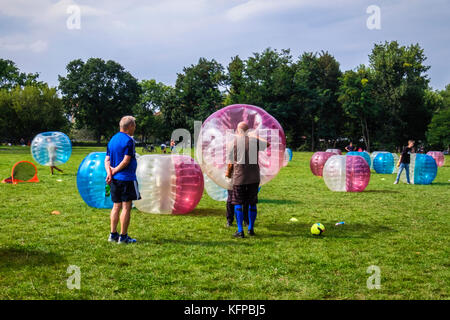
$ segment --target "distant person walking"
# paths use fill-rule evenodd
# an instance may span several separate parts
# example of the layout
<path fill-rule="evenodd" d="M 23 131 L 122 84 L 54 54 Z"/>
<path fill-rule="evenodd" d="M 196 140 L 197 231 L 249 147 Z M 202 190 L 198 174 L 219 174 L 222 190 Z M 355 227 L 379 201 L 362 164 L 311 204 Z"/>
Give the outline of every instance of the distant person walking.
<path fill-rule="evenodd" d="M 239 238 L 244 238 L 243 223 L 244 218 L 243 209 L 244 205 L 248 206 L 249 210 L 248 215 L 249 220 L 248 229 L 248 234 L 254 237 L 254 226 L 257 215 L 258 190 L 260 182 L 260 168 L 258 162 L 258 152 L 267 148 L 271 145 L 265 140 L 258 137 L 252 133 L 248 133 L 249 128 L 247 122 L 240 122 L 237 127 L 237 134 L 233 142 L 234 147 L 229 149 L 231 151 L 228 155 L 229 164 L 227 170 L 226 176 L 231 177 L 233 182 L 231 202 L 234 206 L 234 210 L 238 227 L 237 231 L 233 236 Z"/>
<path fill-rule="evenodd" d="M 347 152 L 351 152 L 355 150 L 355 147 L 354 147 L 352 142 L 351 141 L 349 145 L 345 147 L 345 149 Z"/>
<path fill-rule="evenodd" d="M 112 137 L 107 146 L 107 154 L 105 160 L 105 167 L 107 174 L 106 182 L 111 185 L 111 197 L 114 204 L 110 215 L 111 231 L 108 241 L 122 244 L 135 243 L 137 240 L 128 236 L 128 229 L 131 215 L 132 201 L 141 199 L 137 183 L 136 172 L 137 165 L 135 149 L 135 142 L 132 137 L 136 128 L 135 118 L 131 116 L 125 116 L 119 122 L 120 131 Z M 120 236 L 117 231 L 117 227 L 119 220 L 119 212 L 120 216 L 121 229 Z"/>
<path fill-rule="evenodd" d="M 57 158 L 57 147 L 55 143 L 49 138 L 47 138 L 47 143 L 48 141 L 47 148 L 47 149 L 49 157 L 49 163 L 52 176 L 54 173 L 54 169 L 62 173 L 64 171 L 55 166 L 55 165 Z"/>
<path fill-rule="evenodd" d="M 397 168 L 398 166 L 399 168 L 396 180 L 395 180 L 394 184 L 398 184 L 402 171 L 405 170 L 406 174 L 407 184 L 410 184 L 409 170 L 410 160 L 410 155 L 412 152 L 414 145 L 415 141 L 413 140 L 409 140 L 408 142 L 408 146 L 403 149 L 399 160 L 397 164 Z"/>

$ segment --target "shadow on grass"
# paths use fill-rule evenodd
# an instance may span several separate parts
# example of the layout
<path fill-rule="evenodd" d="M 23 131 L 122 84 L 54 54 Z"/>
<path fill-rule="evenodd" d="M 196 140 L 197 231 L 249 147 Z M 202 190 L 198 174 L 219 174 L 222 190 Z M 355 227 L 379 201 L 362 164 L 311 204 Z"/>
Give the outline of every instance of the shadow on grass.
<path fill-rule="evenodd" d="M 400 193 L 399 191 L 391 190 L 366 190 L 362 192 L 366 193 Z"/>
<path fill-rule="evenodd" d="M 444 182 L 432 182 L 431 185 L 435 185 L 439 186 L 443 185 L 446 186 L 450 185 L 450 183 L 446 182 L 448 183 Z"/>
<path fill-rule="evenodd" d="M 0 152 L 4 152 L 10 154 L 20 154 L 29 155 L 30 153 L 30 147 L 14 148 L 8 147 L 2 146 L 4 147 L 0 147 Z"/>
<path fill-rule="evenodd" d="M 149 241 L 145 241 L 145 243 L 152 244 L 162 245 L 166 244 L 170 244 L 190 246 L 195 245 L 193 246 L 212 247 L 225 247 L 246 246 L 250 246 L 253 244 L 250 242 L 246 242 L 246 238 L 242 239 L 233 239 L 231 231 L 230 233 L 230 240 L 216 241 L 207 240 L 203 241 L 195 240 L 191 240 L 183 239 L 185 240 L 169 239 L 154 239 Z"/>
<path fill-rule="evenodd" d="M 0 248 L 0 269 L 5 268 L 12 268 L 16 269 L 28 266 L 46 266 L 59 264 L 65 262 L 65 257 L 56 253 L 43 251 L 24 248 L 12 247 L 7 248 Z"/>
<path fill-rule="evenodd" d="M 346 239 L 359 238 L 366 239 L 371 238 L 374 234 L 395 232 L 397 231 L 387 226 L 379 225 L 369 225 L 357 223 L 358 224 L 348 224 L 337 226 L 335 226 L 333 222 L 325 222 L 324 223 L 326 229 L 324 235 L 326 238 L 341 238 Z M 265 233 L 261 235 L 261 238 L 286 237 L 286 238 L 293 237 L 298 237 L 309 238 L 313 237 L 310 232 L 311 224 L 293 223 L 285 223 L 283 224 L 280 223 L 276 224 L 265 225 L 267 229 L 279 232 L 284 232 L 284 234 L 275 234 Z"/>
<path fill-rule="evenodd" d="M 194 217 L 199 216 L 197 217 L 214 216 L 221 216 L 225 217 L 226 215 L 226 204 L 227 203 L 223 202 L 223 209 L 211 208 L 197 208 L 191 212 L 187 214 L 179 215 L 173 215 L 175 216 L 179 216 Z"/>
<path fill-rule="evenodd" d="M 297 204 L 301 203 L 300 201 L 292 200 L 273 199 L 272 199 L 258 199 L 258 203 L 265 203 L 282 204 Z"/>

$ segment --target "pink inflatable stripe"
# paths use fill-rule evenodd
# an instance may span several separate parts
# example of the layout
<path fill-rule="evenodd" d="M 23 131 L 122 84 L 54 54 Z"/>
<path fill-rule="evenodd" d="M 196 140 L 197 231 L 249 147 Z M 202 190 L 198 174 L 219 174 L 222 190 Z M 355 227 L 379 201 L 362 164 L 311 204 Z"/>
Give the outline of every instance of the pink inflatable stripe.
<path fill-rule="evenodd" d="M 435 160 L 438 167 L 442 167 L 443 166 L 445 161 L 445 157 L 443 153 L 439 151 L 430 151 L 426 154 L 429 155 Z"/>
<path fill-rule="evenodd" d="M 190 157 L 179 155 L 172 158 L 174 165 L 176 179 L 175 186 L 175 201 L 172 212 L 174 214 L 184 214 L 193 210 L 197 205 L 199 203 L 203 193 L 204 185 L 203 175 L 200 166 Z"/>
<path fill-rule="evenodd" d="M 346 190 L 349 192 L 361 192 L 366 188 L 369 183 L 370 179 L 370 168 L 368 164 L 364 158 L 360 156 L 346 156 Z"/>

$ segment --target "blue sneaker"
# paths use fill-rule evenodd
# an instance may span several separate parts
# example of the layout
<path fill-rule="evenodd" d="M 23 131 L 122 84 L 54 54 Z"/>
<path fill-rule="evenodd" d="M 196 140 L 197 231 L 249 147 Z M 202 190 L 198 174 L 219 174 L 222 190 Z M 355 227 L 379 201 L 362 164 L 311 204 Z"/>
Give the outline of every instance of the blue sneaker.
<path fill-rule="evenodd" d="M 129 234 L 124 234 L 126 235 L 120 235 L 119 239 L 118 240 L 118 244 L 123 244 L 136 243 L 137 241 L 137 240 L 132 238 L 127 235 Z"/>
<path fill-rule="evenodd" d="M 108 240 L 110 242 L 118 242 L 120 236 L 119 236 L 118 232 L 114 233 L 110 233 Z"/>

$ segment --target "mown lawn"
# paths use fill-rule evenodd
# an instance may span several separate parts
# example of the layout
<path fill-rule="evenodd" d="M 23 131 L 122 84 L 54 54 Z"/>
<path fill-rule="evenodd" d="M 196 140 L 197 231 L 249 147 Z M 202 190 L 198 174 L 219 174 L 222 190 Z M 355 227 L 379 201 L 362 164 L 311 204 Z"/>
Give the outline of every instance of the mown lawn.
<path fill-rule="evenodd" d="M 273 180 L 261 189 L 255 238 L 235 239 L 231 236 L 235 229 L 225 229 L 225 203 L 214 201 L 205 193 L 196 210 L 183 216 L 145 214 L 133 209 L 130 234 L 140 242 L 136 245 L 122 246 L 106 242 L 109 231 L 109 210 L 89 208 L 79 196 L 76 185 L 76 172 L 81 161 L 89 153 L 103 148 L 75 147 L 69 162 L 61 166 L 65 173 L 52 176 L 48 167 L 38 166 L 39 184 L 0 185 L 0 299 L 449 299 L 450 187 L 450 157 L 431 186 L 393 184 L 394 176 L 372 173 L 370 184 L 364 193 L 336 193 L 329 191 L 322 180 L 312 175 L 309 168 L 310 153 L 294 153 L 293 161 Z M 33 160 L 27 147 L 0 147 L 0 179 L 8 177 L 13 164 L 20 160 Z M 69 276 L 67 269 L 69 265 L 77 265 L 81 271 L 81 289 L 68 289 L 66 282 Z M 374 265 L 381 269 L 381 288 L 369 290 L 366 284 L 368 277 L 367 268 Z M 310 226 L 317 221 L 323 223 L 327 229 L 323 237 L 310 236 Z M 51 215 L 52 210 L 59 210 L 61 215 Z M 345 221 L 345 225 L 335 227 L 338 221 Z M 299 222 L 289 222 L 294 216 Z"/>

